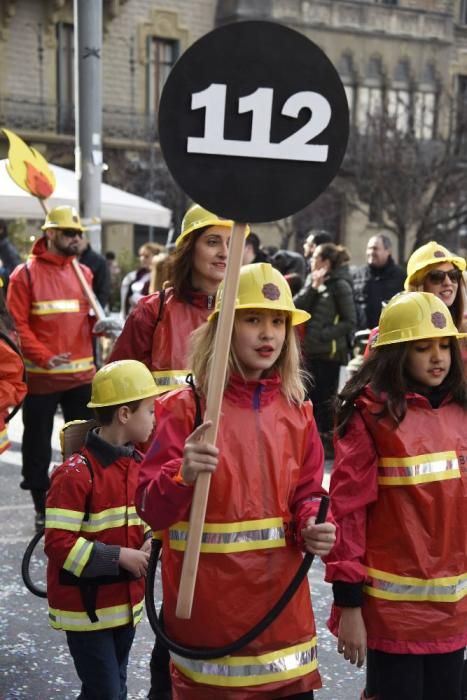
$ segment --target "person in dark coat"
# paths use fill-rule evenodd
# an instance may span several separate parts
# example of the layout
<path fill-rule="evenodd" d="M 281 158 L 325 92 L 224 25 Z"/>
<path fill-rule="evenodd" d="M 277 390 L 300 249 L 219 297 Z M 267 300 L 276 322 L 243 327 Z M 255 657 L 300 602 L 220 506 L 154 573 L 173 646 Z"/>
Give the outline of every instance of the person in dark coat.
<path fill-rule="evenodd" d="M 353 275 L 353 282 L 355 302 L 357 311 L 357 326 L 359 330 L 370 329 L 378 325 L 379 317 L 384 304 L 397 293 L 403 290 L 406 274 L 404 269 L 395 263 L 392 257 L 392 245 L 391 240 L 386 234 L 379 234 L 369 239 L 366 252 L 367 258 L 367 264 L 355 269 Z"/>
<path fill-rule="evenodd" d="M 0 220 L 0 278 L 3 282 L 5 294 L 6 292 L 9 276 L 16 266 L 22 262 L 19 254 L 15 246 L 8 238 L 8 230 L 6 222 L 4 220 Z"/>
<path fill-rule="evenodd" d="M 330 243 L 317 246 L 313 254 L 311 267 L 312 271 L 312 283 L 294 298 L 295 306 L 311 313 L 311 319 L 306 323 L 303 344 L 303 351 L 305 368 L 312 376 L 313 381 L 309 383 L 308 392 L 314 407 L 315 418 L 326 449 L 332 429 L 332 399 L 336 395 L 338 387 L 340 367 L 348 362 L 351 340 L 356 324 L 356 313 L 353 296 L 352 281 L 348 263 L 350 259 L 349 253 L 344 247 Z"/>
<path fill-rule="evenodd" d="M 93 272 L 93 280 L 92 287 L 95 295 L 103 308 L 108 305 L 110 297 L 110 274 L 106 258 L 92 249 L 91 244 L 84 235 L 80 243 L 79 262 L 87 266 Z"/>

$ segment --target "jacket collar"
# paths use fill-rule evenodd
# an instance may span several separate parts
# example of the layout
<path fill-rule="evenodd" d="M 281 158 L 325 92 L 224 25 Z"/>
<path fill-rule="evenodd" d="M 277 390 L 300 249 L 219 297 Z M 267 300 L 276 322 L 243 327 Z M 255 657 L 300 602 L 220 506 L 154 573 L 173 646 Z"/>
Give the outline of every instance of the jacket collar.
<path fill-rule="evenodd" d="M 226 398 L 233 403 L 240 406 L 258 408 L 266 406 L 272 402 L 280 393 L 281 381 L 281 377 L 277 374 L 271 377 L 257 380 L 246 380 L 239 375 L 232 375 L 229 380 L 225 393 Z"/>
<path fill-rule="evenodd" d="M 98 432 L 98 428 L 94 428 L 87 433 L 85 440 L 85 446 L 96 459 L 102 467 L 107 467 L 114 463 L 121 458 L 132 458 L 139 462 L 142 460 L 142 456 L 136 449 L 132 443 L 121 446 L 112 445 L 99 437 Z"/>
<path fill-rule="evenodd" d="M 215 304 L 215 295 L 211 295 L 204 292 L 191 289 L 187 295 L 186 301 L 193 306 L 204 309 L 214 310 Z"/>
<path fill-rule="evenodd" d="M 439 407 L 451 402 L 452 398 L 450 393 L 442 386 L 438 387 L 435 387 L 433 391 L 426 395 L 415 391 L 408 391 L 406 394 L 406 398 L 407 402 L 412 404 L 427 407 Z M 362 395 L 376 404 L 381 404 L 381 409 L 387 401 L 387 392 L 383 392 L 379 394 L 375 392 L 371 385 L 367 385 L 363 390 Z"/>

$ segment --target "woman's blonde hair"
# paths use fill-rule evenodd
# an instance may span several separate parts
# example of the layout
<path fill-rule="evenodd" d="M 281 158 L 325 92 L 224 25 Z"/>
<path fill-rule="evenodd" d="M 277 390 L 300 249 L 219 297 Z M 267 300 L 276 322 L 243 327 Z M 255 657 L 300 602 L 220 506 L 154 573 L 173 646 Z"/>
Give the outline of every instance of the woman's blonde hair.
<path fill-rule="evenodd" d="M 276 362 L 267 372 L 267 377 L 277 373 L 281 379 L 281 392 L 290 403 L 301 404 L 305 399 L 304 381 L 307 374 L 300 368 L 300 352 L 295 330 L 290 321 L 290 314 L 287 314 L 286 336 L 282 350 Z M 192 370 L 197 388 L 206 396 L 208 391 L 209 381 L 214 351 L 214 343 L 218 320 L 218 314 L 212 320 L 207 322 L 195 330 L 191 336 L 191 344 L 188 365 Z M 231 343 L 229 353 L 225 384 L 227 385 L 232 374 L 238 374 L 244 377 L 240 362 Z M 235 320 L 233 332 L 235 334 Z"/>

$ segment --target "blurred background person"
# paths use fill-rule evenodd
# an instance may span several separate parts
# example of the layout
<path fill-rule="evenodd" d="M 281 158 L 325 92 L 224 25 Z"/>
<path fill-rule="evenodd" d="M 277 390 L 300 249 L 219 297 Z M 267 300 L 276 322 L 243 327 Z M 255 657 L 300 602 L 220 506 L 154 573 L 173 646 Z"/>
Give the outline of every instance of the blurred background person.
<path fill-rule="evenodd" d="M 403 290 L 405 275 L 405 270 L 396 264 L 392 256 L 392 242 L 388 235 L 381 233 L 372 237 L 368 240 L 366 252 L 367 264 L 353 269 L 353 282 L 355 301 L 357 312 L 357 329 L 371 329 L 378 325 L 379 317 L 384 303 L 388 301 L 397 293 Z"/>
<path fill-rule="evenodd" d="M 151 276 L 151 263 L 154 256 L 159 254 L 162 250 L 161 246 L 152 242 L 147 242 L 141 246 L 138 252 L 140 263 L 140 267 L 136 270 L 131 271 L 123 278 L 121 286 L 121 316 L 125 319 L 141 298 L 149 294 L 149 288 Z"/>
<path fill-rule="evenodd" d="M 110 296 L 110 276 L 106 258 L 92 249 L 91 245 L 84 232 L 82 237 L 79 241 L 79 254 L 78 259 L 80 263 L 87 266 L 93 274 L 92 288 L 96 297 L 104 310 L 108 307 Z"/>
<path fill-rule="evenodd" d="M 302 255 L 296 252 L 283 249 L 279 249 L 271 258 L 271 264 L 280 271 L 283 276 L 286 276 L 293 273 L 298 274 L 302 280 L 302 284 L 304 283 L 306 275 L 306 263 Z"/>
<path fill-rule="evenodd" d="M 314 251 L 317 246 L 326 243 L 330 243 L 334 242 L 331 234 L 327 231 L 323 229 L 319 229 L 315 230 L 312 229 L 308 234 L 303 244 L 303 252 L 305 259 L 311 259 Z"/>
<path fill-rule="evenodd" d="M 17 249 L 8 237 L 8 228 L 5 220 L 0 220 L 0 278 L 3 282 L 3 288 L 5 295 L 8 284 L 9 277 L 11 273 L 22 261 Z"/>
<path fill-rule="evenodd" d="M 262 248 L 259 236 L 255 232 L 250 232 L 246 238 L 245 241 L 244 251 L 242 263 L 243 265 L 262 262 L 270 262 L 267 253 Z"/>
<path fill-rule="evenodd" d="M 356 326 L 356 313 L 353 295 L 351 275 L 348 264 L 351 257 L 346 248 L 330 243 L 318 245 L 314 252 L 311 265 L 313 282 L 294 298 L 295 305 L 311 314 L 311 319 L 306 322 L 303 343 L 304 364 L 307 371 L 311 373 L 312 379 L 308 385 L 308 394 L 313 404 L 316 421 L 323 440 L 326 454 L 328 458 L 332 456 L 332 402 L 337 392 L 339 379 L 340 367 L 347 364 L 349 357 L 352 337 Z"/>

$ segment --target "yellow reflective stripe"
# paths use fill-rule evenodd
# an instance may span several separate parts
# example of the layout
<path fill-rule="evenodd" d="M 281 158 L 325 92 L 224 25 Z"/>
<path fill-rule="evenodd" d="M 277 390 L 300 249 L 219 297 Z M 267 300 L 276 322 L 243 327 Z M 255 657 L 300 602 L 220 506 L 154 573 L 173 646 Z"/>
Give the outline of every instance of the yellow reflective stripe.
<path fill-rule="evenodd" d="M 69 571 L 76 576 L 80 576 L 91 555 L 93 547 L 93 543 L 82 537 L 79 537 L 69 553 L 64 563 L 63 568 Z"/>
<path fill-rule="evenodd" d="M 0 449 L 1 449 L 9 443 L 9 441 L 6 428 L 2 430 L 0 430 Z"/>
<path fill-rule="evenodd" d="M 309 641 L 300 644 L 257 656 L 232 656 L 209 660 L 197 660 L 187 659 L 171 652 L 171 657 L 174 664 L 185 676 L 197 682 L 215 686 L 231 687 L 254 686 L 303 676 L 317 669 L 316 636 Z"/>
<path fill-rule="evenodd" d="M 163 530 L 157 530 L 159 531 L 154 531 L 152 534 L 152 538 L 159 541 L 163 539 Z"/>
<path fill-rule="evenodd" d="M 46 521 L 45 528 L 51 528 L 62 529 L 74 532 L 80 532 L 81 526 L 85 513 L 78 511 L 56 508 L 46 508 Z"/>
<path fill-rule="evenodd" d="M 48 612 L 50 625 L 56 629 L 60 629 L 82 631 L 87 631 L 112 628 L 131 623 L 135 625 L 141 621 L 143 613 L 143 600 L 132 607 L 128 604 L 96 609 L 96 614 L 99 620 L 95 623 L 91 623 L 86 612 L 63 611 L 59 609 L 49 608 Z"/>
<path fill-rule="evenodd" d="M 255 520 L 234 523 L 204 523 L 200 552 L 207 553 L 223 553 L 249 551 L 270 548 L 285 547 L 285 530 L 282 518 L 271 518 L 267 519 Z M 169 539 L 171 550 L 185 551 L 189 524 L 185 522 L 179 522 L 169 528 Z"/>
<path fill-rule="evenodd" d="M 378 466 L 378 483 L 382 485 L 412 485 L 421 483 L 460 478 L 460 471 L 456 452 L 444 452 L 405 457 L 392 457 L 380 458 Z"/>
<path fill-rule="evenodd" d="M 94 367 L 93 357 L 87 357 L 85 358 L 79 358 L 55 367 L 51 369 L 40 367 L 27 359 L 24 360 L 26 369 L 29 373 L 38 374 L 62 374 L 73 373 L 92 370 Z"/>
<path fill-rule="evenodd" d="M 364 591 L 370 596 L 389 600 L 412 601 L 453 602 L 457 602 L 467 596 L 467 573 L 460 574 L 455 576 L 426 579 L 401 576 L 373 568 L 368 568 L 367 573 L 370 580 L 364 587 Z"/>
<path fill-rule="evenodd" d="M 186 376 L 190 373 L 190 369 L 182 369 L 178 370 L 173 370 L 153 371 L 152 375 L 156 384 L 158 394 L 164 393 L 178 388 L 186 386 Z"/>
<path fill-rule="evenodd" d="M 140 525 L 141 521 L 137 515 L 134 507 L 130 507 L 128 511 L 126 506 L 112 508 L 106 509 L 97 513 L 90 513 L 88 521 L 83 521 L 81 530 L 84 532 L 97 532 L 109 529 L 130 525 Z"/>
<path fill-rule="evenodd" d="M 62 313 L 72 313 L 79 312 L 80 308 L 79 299 L 59 299 L 57 300 L 37 301 L 33 301 L 30 311 L 31 315 L 44 315 Z"/>

